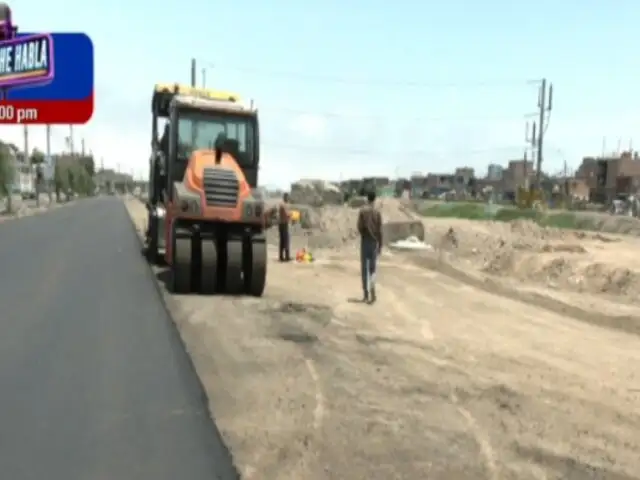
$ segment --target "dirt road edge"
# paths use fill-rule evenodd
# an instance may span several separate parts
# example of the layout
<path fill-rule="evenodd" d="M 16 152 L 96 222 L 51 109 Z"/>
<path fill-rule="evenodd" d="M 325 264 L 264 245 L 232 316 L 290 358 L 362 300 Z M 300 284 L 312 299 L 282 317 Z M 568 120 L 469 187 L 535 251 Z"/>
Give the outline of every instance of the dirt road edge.
<path fill-rule="evenodd" d="M 232 480 L 241 480 L 241 476 L 237 465 L 231 451 L 217 425 L 208 394 L 200 376 L 196 358 L 199 352 L 187 346 L 196 344 L 196 342 L 190 342 L 185 338 L 177 320 L 172 313 L 177 307 L 170 305 L 171 299 L 166 296 L 162 286 L 159 281 L 152 266 L 147 263 L 148 267 L 148 273 L 156 289 L 160 301 L 168 316 L 171 320 L 173 327 L 173 333 L 186 353 L 190 366 L 196 374 L 200 398 L 213 425 L 217 439 L 222 450 L 220 454 L 224 456 L 228 464 L 230 465 L 233 470 L 218 478 Z M 133 217 L 131 212 L 128 206 L 128 202 L 140 202 L 140 199 L 130 198 L 123 198 L 122 205 L 130 221 L 133 232 L 139 241 L 142 255 L 145 247 L 143 233 Z"/>

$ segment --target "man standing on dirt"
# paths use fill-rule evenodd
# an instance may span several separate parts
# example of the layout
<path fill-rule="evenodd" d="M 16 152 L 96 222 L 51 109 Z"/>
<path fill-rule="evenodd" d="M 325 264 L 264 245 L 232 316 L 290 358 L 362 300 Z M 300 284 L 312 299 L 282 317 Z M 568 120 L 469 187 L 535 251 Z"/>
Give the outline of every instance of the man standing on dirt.
<path fill-rule="evenodd" d="M 367 204 L 361 208 L 358 217 L 357 228 L 361 238 L 361 268 L 362 284 L 364 295 L 363 302 L 375 303 L 376 299 L 375 282 L 377 262 L 377 258 L 381 251 L 382 245 L 382 217 L 380 211 L 375 208 L 376 195 L 374 191 L 367 194 Z"/>
<path fill-rule="evenodd" d="M 278 218 L 279 240 L 279 259 L 283 262 L 288 262 L 291 260 L 290 255 L 290 239 L 289 224 L 290 220 L 289 205 L 289 193 L 284 193 L 282 202 L 279 205 L 277 214 Z"/>

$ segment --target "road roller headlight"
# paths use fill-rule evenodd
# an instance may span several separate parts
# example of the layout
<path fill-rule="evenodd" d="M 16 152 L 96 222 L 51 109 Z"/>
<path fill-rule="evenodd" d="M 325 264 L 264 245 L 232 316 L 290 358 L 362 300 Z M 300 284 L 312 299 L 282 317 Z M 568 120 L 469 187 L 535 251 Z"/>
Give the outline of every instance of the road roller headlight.
<path fill-rule="evenodd" d="M 178 201 L 178 207 L 181 213 L 189 215 L 196 215 L 200 213 L 200 204 L 198 200 L 194 199 L 187 199 L 183 198 Z"/>
<path fill-rule="evenodd" d="M 245 216 L 249 218 L 253 217 L 254 213 L 254 209 L 252 204 L 247 202 L 244 207 L 245 211 Z"/>
<path fill-rule="evenodd" d="M 246 219 L 252 220 L 261 219 L 264 212 L 264 206 L 262 202 L 250 201 L 246 201 L 244 207 L 244 215 Z"/>
<path fill-rule="evenodd" d="M 188 189 L 181 182 L 174 182 L 174 187 L 173 194 L 176 199 L 175 207 L 178 213 L 186 215 L 196 215 L 201 213 L 201 198 L 199 194 Z"/>

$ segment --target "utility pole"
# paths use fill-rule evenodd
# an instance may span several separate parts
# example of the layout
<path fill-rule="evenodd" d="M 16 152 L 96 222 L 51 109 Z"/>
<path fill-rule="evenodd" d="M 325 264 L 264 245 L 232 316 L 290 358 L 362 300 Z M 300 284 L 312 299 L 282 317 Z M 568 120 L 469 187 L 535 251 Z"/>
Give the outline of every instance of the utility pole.
<path fill-rule="evenodd" d="M 538 125 L 539 129 L 537 140 L 537 154 L 536 177 L 536 188 L 540 190 L 541 184 L 541 169 L 543 158 L 544 137 L 548 123 L 547 113 L 550 113 L 552 109 L 553 95 L 553 85 L 551 84 L 547 85 L 547 79 L 543 78 L 540 85 L 538 102 L 539 116 L 539 121 Z"/>
<path fill-rule="evenodd" d="M 69 125 L 69 141 L 70 155 L 73 156 L 75 152 L 74 147 L 74 132 L 73 125 Z"/>
<path fill-rule="evenodd" d="M 529 191 L 529 186 L 530 188 L 529 181 L 528 160 L 528 153 L 526 148 L 525 148 L 523 156 L 523 160 L 524 164 L 523 166 L 524 174 L 524 183 L 523 188 L 524 186 L 525 191 Z"/>
<path fill-rule="evenodd" d="M 53 160 L 51 156 L 51 125 L 47 123 L 46 128 L 46 152 L 47 168 L 51 175 L 55 178 L 55 166 Z M 50 206 L 52 202 L 52 187 L 51 182 L 54 180 L 50 177 L 47 181 L 47 190 L 49 201 Z"/>
<path fill-rule="evenodd" d="M 29 133 L 28 126 L 24 125 L 23 129 L 24 141 L 24 158 L 26 163 L 28 167 L 28 174 L 34 186 L 35 197 L 36 203 L 36 207 L 39 207 L 39 185 L 37 172 L 34 172 L 31 155 L 29 149 Z"/>
<path fill-rule="evenodd" d="M 81 140 L 81 157 L 83 157 L 84 159 L 85 153 L 85 140 L 83 137 Z"/>
<path fill-rule="evenodd" d="M 536 155 L 537 147 L 537 125 L 535 121 L 531 124 L 531 131 L 529 128 L 529 124 L 527 123 L 525 134 L 525 142 L 528 143 L 532 153 L 532 157 Z M 530 175 L 527 156 L 525 151 L 524 169 L 525 183 L 525 188 L 529 189 L 533 187 L 533 185 L 530 185 Z"/>
<path fill-rule="evenodd" d="M 192 87 L 196 87 L 196 64 L 196 60 L 194 57 L 191 62 L 191 85 Z"/>
<path fill-rule="evenodd" d="M 207 77 L 206 73 L 207 73 L 206 67 L 201 70 L 202 84 L 202 88 L 206 88 L 206 83 Z"/>
<path fill-rule="evenodd" d="M 23 129 L 24 147 L 24 156 L 25 164 L 26 162 L 30 169 L 31 168 L 31 158 L 29 154 L 29 137 L 28 126 L 24 125 Z"/>

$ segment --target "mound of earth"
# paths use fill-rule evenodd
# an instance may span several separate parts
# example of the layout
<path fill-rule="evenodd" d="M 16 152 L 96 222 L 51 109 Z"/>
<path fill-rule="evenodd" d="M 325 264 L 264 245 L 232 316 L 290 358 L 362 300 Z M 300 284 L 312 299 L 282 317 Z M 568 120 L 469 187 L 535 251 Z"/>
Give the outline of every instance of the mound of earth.
<path fill-rule="evenodd" d="M 640 219 L 632 217 L 611 215 L 606 213 L 588 212 L 575 212 L 576 224 L 579 228 L 584 228 L 593 231 L 616 234 L 620 234 L 636 236 L 640 236 Z"/>
<path fill-rule="evenodd" d="M 307 179 L 296 182 L 291 185 L 291 189 L 290 196 L 293 203 L 316 206 L 321 206 L 326 204 L 339 205 L 343 203 L 344 195 L 338 186 L 328 181 Z"/>
<path fill-rule="evenodd" d="M 471 269 L 498 277 L 503 280 L 514 279 L 525 283 L 538 284 L 554 288 L 589 293 L 615 295 L 634 299 L 640 289 L 640 261 L 637 254 L 640 248 L 640 240 L 581 231 L 573 231 L 542 227 L 530 221 L 520 220 L 509 222 L 482 222 L 454 219 L 426 219 L 425 223 L 426 241 L 446 254 L 443 258 L 460 268 Z M 455 238 L 455 242 L 451 242 L 451 231 Z"/>
<path fill-rule="evenodd" d="M 301 212 L 302 221 L 298 225 L 291 226 L 292 244 L 293 249 L 306 247 L 312 250 L 354 248 L 358 245 L 357 219 L 359 208 L 346 205 L 327 205 L 316 207 L 305 205 L 291 205 Z M 378 201 L 378 205 L 382 214 L 384 223 L 383 232 L 385 243 L 391 243 L 412 235 L 422 239 L 426 236 L 422 220 L 403 205 L 401 201 L 396 199 L 383 199 Z M 273 228 L 267 233 L 271 243 L 277 244 L 278 240 L 277 229 Z"/>

